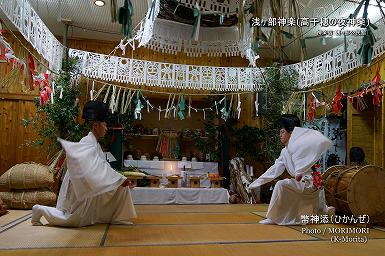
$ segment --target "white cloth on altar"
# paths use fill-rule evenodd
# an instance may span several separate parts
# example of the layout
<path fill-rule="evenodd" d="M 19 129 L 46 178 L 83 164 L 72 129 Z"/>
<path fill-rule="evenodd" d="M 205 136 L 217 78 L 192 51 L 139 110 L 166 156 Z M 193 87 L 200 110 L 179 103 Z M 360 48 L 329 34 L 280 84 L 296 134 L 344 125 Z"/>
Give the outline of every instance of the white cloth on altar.
<path fill-rule="evenodd" d="M 223 188 L 162 188 L 140 187 L 135 187 L 132 191 L 132 197 L 135 204 L 227 204 L 229 201 L 229 195 L 227 190 Z"/>
<path fill-rule="evenodd" d="M 326 213 L 327 209 L 325 203 L 323 191 L 315 189 L 314 187 L 306 188 L 304 182 L 299 182 L 294 178 L 299 175 L 305 176 L 312 173 L 311 167 L 316 163 L 324 152 L 332 146 L 332 142 L 326 137 L 317 131 L 311 129 L 295 127 L 292 133 L 287 147 L 283 148 L 279 157 L 269 169 L 256 180 L 249 185 L 249 189 L 256 188 L 273 180 L 282 174 L 286 169 L 293 178 L 289 179 L 285 179 L 277 182 L 274 188 L 266 217 L 275 223 L 281 225 L 294 225 L 301 224 L 301 215 L 310 215 L 322 213 Z"/>
<path fill-rule="evenodd" d="M 66 152 L 67 171 L 62 184 L 58 198 L 56 208 L 44 206 L 39 206 L 34 209 L 32 214 L 40 214 L 46 218 L 49 224 L 53 225 L 77 227 L 101 223 L 123 224 L 128 223 L 130 219 L 136 217 L 136 213 L 131 197 L 130 188 L 120 186 L 126 178 L 114 170 L 105 159 L 104 154 L 94 135 L 91 132 L 77 143 L 59 140 Z"/>

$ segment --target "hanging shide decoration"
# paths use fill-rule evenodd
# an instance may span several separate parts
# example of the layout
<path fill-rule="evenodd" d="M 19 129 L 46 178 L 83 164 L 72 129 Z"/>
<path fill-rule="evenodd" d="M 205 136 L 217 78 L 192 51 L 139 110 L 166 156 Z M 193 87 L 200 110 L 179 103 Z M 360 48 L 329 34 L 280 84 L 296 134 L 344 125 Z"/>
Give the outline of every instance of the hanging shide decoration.
<path fill-rule="evenodd" d="M 331 111 L 336 114 L 339 114 L 343 106 L 341 102 L 344 97 L 343 93 L 341 91 L 340 86 L 338 86 L 336 92 L 335 96 L 334 96 L 332 101 L 331 104 Z"/>
<path fill-rule="evenodd" d="M 158 15 L 160 10 L 160 0 L 152 0 L 148 10 L 145 18 L 140 24 L 140 28 L 135 37 L 139 42 L 138 48 L 145 45 L 149 42 L 153 35 L 154 22 Z"/>
<path fill-rule="evenodd" d="M 142 104 L 140 98 L 140 94 L 141 94 L 139 90 L 137 92 L 136 105 L 134 113 L 135 119 L 141 120 L 142 118 L 142 116 L 141 111 L 144 106 Z"/>
<path fill-rule="evenodd" d="M 220 91 L 259 91 L 263 80 L 260 74 L 265 69 L 261 68 L 256 69 L 243 67 L 227 67 L 197 66 L 146 61 L 81 51 L 82 50 L 69 49 L 69 56 L 79 59 L 80 64 L 79 68 L 82 75 L 95 79 L 100 79 L 110 81 L 114 81 L 127 84 L 127 83 L 138 84 L 149 86 L 156 86 L 170 88 Z"/>
<path fill-rule="evenodd" d="M 144 85 L 177 88 L 182 89 L 203 89 L 221 91 L 234 91 L 238 90 L 247 91 L 260 91 L 260 85 L 263 81 L 257 68 L 208 67 L 166 63 L 152 62 L 112 56 L 72 49 L 70 49 L 70 56 L 79 58 L 81 63 L 80 69 L 82 74 L 88 77 L 124 83 L 142 84 Z M 344 43 L 333 49 L 311 59 L 293 65 L 282 66 L 282 70 L 299 74 L 298 85 L 299 88 L 307 88 L 313 85 L 328 81 L 336 78 L 361 66 L 361 60 L 357 52 L 360 38 L 358 37 L 347 41 L 346 52 Z M 385 51 L 385 40 L 381 39 L 375 42 L 373 49 L 373 58 L 377 57 Z M 380 23 L 376 32 L 376 36 L 380 38 L 384 36 L 384 25 Z M 163 77 L 158 74 L 168 74 Z M 128 42 L 121 44 L 127 46 Z"/>
<path fill-rule="evenodd" d="M 117 0 L 110 0 L 110 8 L 111 18 L 111 22 L 113 22 L 113 23 L 118 21 L 117 16 Z"/>
<path fill-rule="evenodd" d="M 274 58 L 283 59 L 283 53 L 281 49 L 284 47 L 283 35 L 289 38 L 297 38 L 299 43 L 303 38 L 301 28 L 300 26 L 295 26 L 296 28 L 292 30 L 290 26 L 288 31 L 284 31 L 287 27 L 278 24 L 279 17 L 288 17 L 292 18 L 296 20 L 300 18 L 299 8 L 296 0 L 288 0 L 288 6 L 283 5 L 280 0 L 273 0 L 269 1 L 269 6 L 266 6 L 265 0 L 255 0 L 251 6 L 251 10 L 253 14 L 254 24 L 256 25 L 253 29 L 253 40 L 251 48 L 255 54 L 258 54 L 259 41 L 263 41 L 269 45 L 273 49 L 278 49 L 273 52 Z M 263 17 L 262 9 L 269 8 L 271 15 L 265 25 L 261 22 L 263 18 L 267 21 L 267 17 Z M 305 48 L 301 47 L 301 60 L 303 60 Z M 266 34 L 266 28 L 270 28 L 270 34 Z M 265 31 L 262 31 L 264 27 Z"/>
<path fill-rule="evenodd" d="M 325 95 L 321 91 L 313 90 L 305 92 L 297 92 L 293 93 L 288 101 L 288 106 L 285 106 L 285 113 L 294 113 L 295 105 L 302 100 L 301 106 L 303 109 L 303 120 L 307 120 L 308 123 L 312 123 L 314 120 L 317 107 L 325 107 L 325 116 L 328 109 L 332 115 L 340 115 L 343 107 L 342 101 L 345 97 L 351 105 L 352 104 L 353 108 L 359 111 L 367 110 L 368 104 L 368 93 L 372 98 L 372 103 L 374 107 L 380 107 L 382 103 L 382 88 L 384 88 L 385 81 L 382 80 L 378 69 L 377 72 L 373 79 L 368 83 L 361 85 L 359 89 L 344 93 L 341 90 L 341 85 L 337 86 L 335 94 L 332 99 L 325 99 Z M 317 97 L 320 93 L 324 99 L 320 100 Z M 307 96 L 309 100 L 306 100 Z"/>
<path fill-rule="evenodd" d="M 147 109 L 147 112 L 154 111 L 158 111 L 160 121 L 162 117 L 162 112 L 164 112 L 163 118 L 167 119 L 172 118 L 181 120 L 185 120 L 185 111 L 186 109 L 185 94 L 169 93 L 165 93 L 169 95 L 165 109 L 160 106 L 157 107 L 152 104 L 150 100 L 143 95 L 143 90 L 139 89 L 133 89 L 92 80 L 92 84 L 96 87 L 101 84 L 101 87 L 94 96 L 93 100 L 98 100 L 100 95 L 104 94 L 103 102 L 109 102 L 108 106 L 112 113 L 119 112 L 122 114 L 126 114 L 129 109 L 133 109 L 134 118 L 138 120 L 142 120 L 142 110 L 146 105 Z M 222 119 L 226 121 L 230 117 L 230 113 L 233 112 L 233 118 L 240 118 L 241 110 L 241 103 L 240 94 L 231 94 L 231 101 L 227 110 L 227 96 L 230 94 L 223 94 L 221 99 L 217 101 L 211 106 L 203 108 L 193 108 L 191 96 L 189 96 L 188 105 L 187 107 L 188 111 L 187 117 L 191 118 L 191 110 L 197 113 L 202 112 L 204 120 L 206 116 L 206 111 L 216 111 L 217 115 L 219 115 L 218 107 L 220 111 Z M 232 112 L 233 95 L 238 98 L 237 107 L 236 106 Z M 133 97 L 136 97 L 134 101 L 132 101 Z M 141 103 L 145 101 L 145 105 Z"/>
<path fill-rule="evenodd" d="M 255 106 L 255 116 L 258 117 L 259 115 L 259 100 L 258 98 L 259 96 L 257 91 L 255 94 L 254 108 Z M 231 103 L 230 104 L 231 106 Z"/>
<path fill-rule="evenodd" d="M 132 59 L 114 57 L 71 49 L 72 56 L 80 57 L 83 62 L 81 66 L 81 73 L 88 77 L 121 82 L 184 89 L 203 89 L 221 91 L 260 91 L 259 85 L 261 80 L 255 69 L 243 68 L 213 67 L 195 66 L 165 63 L 149 62 Z M 361 39 L 358 37 L 346 42 L 346 46 L 342 44 L 331 50 L 311 59 L 295 64 L 281 67 L 283 70 L 290 69 L 295 70 L 299 75 L 298 88 L 305 88 L 334 79 L 366 63 L 358 57 L 357 52 Z M 60 70 L 63 47 L 44 24 L 27 0 L 0 0 L 0 8 L 26 39 L 49 63 L 50 69 L 56 71 Z M 134 36 L 141 46 L 146 45 L 152 38 L 155 20 L 159 13 L 160 0 L 152 0 L 146 17 L 140 25 L 140 29 Z M 378 40 L 372 46 L 372 59 L 385 52 L 384 27 L 381 19 L 380 24 L 369 24 L 372 29 L 379 28 L 373 32 Z M 238 51 L 255 60 L 257 56 L 253 56 L 253 51 L 248 51 L 250 43 L 240 42 L 237 50 L 228 50 L 230 55 Z M 295 6 L 296 0 L 291 0 L 290 4 L 291 8 L 275 5 L 275 13 L 292 11 L 294 18 L 299 8 Z M 220 9 L 224 16 L 236 12 L 231 8 L 234 4 L 238 7 L 239 1 L 228 3 L 229 9 L 221 7 Z M 200 5 L 211 3 L 216 6 L 223 6 L 219 1 L 201 0 Z M 253 41 L 257 47 L 256 37 L 263 40 L 262 32 L 254 33 Z M 123 40 L 122 47 L 126 46 L 134 41 Z M 187 5 L 191 1 L 195 7 L 196 1 L 179 0 Z M 148 67 L 155 69 L 157 73 L 149 74 Z M 164 71 L 168 74 L 163 77 L 158 76 Z M 258 0 L 254 6 L 263 3 Z M 250 11 L 250 5 L 245 10 Z M 285 31 L 285 35 L 292 32 Z"/>
<path fill-rule="evenodd" d="M 118 18 L 119 24 L 123 25 L 122 26 L 121 31 L 122 35 L 127 36 L 125 37 L 131 38 L 132 36 L 133 31 L 132 18 L 133 12 L 133 8 L 132 4 L 130 0 L 124 0 L 124 6 L 119 8 Z"/>
<path fill-rule="evenodd" d="M 382 99 L 383 94 L 382 93 L 380 87 L 381 76 L 380 75 L 379 70 L 378 68 L 376 74 L 372 82 L 374 88 L 372 88 L 373 100 L 373 105 L 376 107 L 380 106 Z"/>
<path fill-rule="evenodd" d="M 42 55 L 49 64 L 49 68 L 56 72 L 57 72 L 61 69 L 63 50 L 63 46 L 50 31 L 31 6 L 28 0 L 0 0 L 0 10 L 4 12 L 5 15 L 13 24 L 38 53 Z"/>
<path fill-rule="evenodd" d="M 10 44 L 7 42 L 2 33 L 6 31 L 2 29 L 1 21 L 0 23 L 0 60 L 12 64 L 12 67 L 15 68 L 20 69 L 21 71 L 25 70 L 25 64 L 23 61 L 16 57 L 14 52 Z"/>
<path fill-rule="evenodd" d="M 317 100 L 313 92 L 312 91 L 310 98 L 310 100 L 308 104 L 307 119 L 308 122 L 311 123 L 314 121 L 316 109 Z"/>
<path fill-rule="evenodd" d="M 194 41 L 198 41 L 199 37 L 200 26 L 201 18 L 201 12 L 200 7 L 197 1 L 196 3 L 196 7 L 194 9 L 194 20 L 193 29 L 192 38 Z"/>
<path fill-rule="evenodd" d="M 48 70 L 45 72 L 36 72 L 36 67 L 34 58 L 31 53 L 28 53 L 27 59 L 28 63 L 28 68 L 27 70 L 25 62 L 16 57 L 14 52 L 10 44 L 6 40 L 3 36 L 4 31 L 0 21 L 0 59 L 6 62 L 11 64 L 13 69 L 19 69 L 28 79 L 25 80 L 29 83 L 29 90 L 32 91 L 37 87 L 41 90 L 39 94 L 40 98 L 40 105 L 47 104 L 50 100 L 53 104 L 53 92 L 51 86 L 51 82 L 50 71 Z M 22 44 L 21 47 L 25 47 Z M 52 82 L 52 88 L 54 85 Z"/>

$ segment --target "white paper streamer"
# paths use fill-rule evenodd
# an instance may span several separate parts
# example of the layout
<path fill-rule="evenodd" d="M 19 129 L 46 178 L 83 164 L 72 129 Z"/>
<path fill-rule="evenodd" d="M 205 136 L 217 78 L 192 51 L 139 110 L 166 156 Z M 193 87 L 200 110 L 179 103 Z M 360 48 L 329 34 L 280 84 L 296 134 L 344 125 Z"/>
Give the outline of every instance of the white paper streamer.
<path fill-rule="evenodd" d="M 258 92 L 256 92 L 256 99 L 254 103 L 255 106 L 256 116 L 259 116 L 259 109 L 258 96 Z"/>
<path fill-rule="evenodd" d="M 230 102 L 229 106 L 228 113 L 231 114 L 231 112 L 233 101 L 233 95 L 232 93 Z"/>
<path fill-rule="evenodd" d="M 172 101 L 170 105 L 170 109 L 171 111 L 174 106 L 175 96 L 176 96 L 174 93 L 172 100 Z M 168 117 L 170 115 L 170 111 L 169 110 Z"/>
<path fill-rule="evenodd" d="M 122 114 L 124 113 L 124 109 L 125 105 L 126 97 L 127 88 L 125 88 L 123 92 L 121 103 L 120 113 Z"/>
<path fill-rule="evenodd" d="M 168 114 L 169 107 L 171 96 L 171 94 L 169 94 L 169 97 L 167 102 L 167 106 L 166 106 L 164 118 L 167 118 L 167 114 Z"/>
<path fill-rule="evenodd" d="M 92 89 L 90 91 L 90 98 L 92 102 L 94 99 L 94 89 L 95 81 L 92 81 Z"/>
<path fill-rule="evenodd" d="M 173 114 L 174 120 L 176 117 L 176 108 L 177 107 L 173 106 Z"/>
<path fill-rule="evenodd" d="M 303 104 L 303 120 L 306 120 L 306 94 L 304 91 Z"/>
<path fill-rule="evenodd" d="M 51 99 L 51 103 L 54 104 L 54 100 L 55 88 L 55 83 L 53 80 L 51 84 L 52 84 L 52 86 Z"/>
<path fill-rule="evenodd" d="M 113 113 L 117 111 L 118 110 L 118 106 L 120 97 L 120 93 L 122 88 L 120 87 L 118 91 L 118 93 L 114 103 L 114 112 Z"/>
<path fill-rule="evenodd" d="M 129 89 L 129 90 L 126 97 L 126 102 L 124 108 L 123 114 L 125 114 L 127 111 L 132 98 L 135 93 L 132 93 L 131 95 L 131 89 Z"/>
<path fill-rule="evenodd" d="M 107 84 L 103 84 L 103 85 L 94 96 L 94 100 L 95 100 L 99 97 L 101 93 L 104 89 L 106 85 Z"/>
<path fill-rule="evenodd" d="M 216 115 L 218 115 L 218 111 L 217 102 L 215 101 Z"/>
<path fill-rule="evenodd" d="M 112 92 L 110 100 L 109 108 L 112 112 L 113 114 L 114 112 L 114 104 L 116 92 L 116 86 L 113 86 Z"/>
<path fill-rule="evenodd" d="M 241 109 L 241 105 L 240 94 L 238 94 L 238 101 L 237 110 L 238 114 L 237 118 L 240 119 Z"/>
<path fill-rule="evenodd" d="M 110 84 L 105 95 L 103 102 L 106 103 L 107 103 L 107 101 L 111 87 L 111 86 Z"/>

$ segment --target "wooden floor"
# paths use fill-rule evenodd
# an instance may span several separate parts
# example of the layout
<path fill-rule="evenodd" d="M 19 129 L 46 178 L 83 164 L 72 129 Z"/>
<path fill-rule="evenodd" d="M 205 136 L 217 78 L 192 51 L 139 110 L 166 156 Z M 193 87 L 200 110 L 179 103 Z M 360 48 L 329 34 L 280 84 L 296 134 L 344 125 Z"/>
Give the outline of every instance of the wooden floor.
<path fill-rule="evenodd" d="M 73 255 L 149 255 L 161 256 L 184 255 L 190 256 L 221 255 L 234 255 L 238 256 L 257 255 L 351 255 L 384 255 L 385 247 L 385 229 L 375 227 L 369 230 L 368 234 L 343 234 L 339 236 L 350 236 L 351 242 L 332 243 L 329 228 L 343 228 L 354 226 L 348 226 L 327 224 L 323 225 L 293 226 L 262 225 L 258 223 L 266 213 L 267 205 L 136 205 L 138 216 L 133 225 L 110 225 L 102 224 L 80 228 L 65 228 L 49 226 L 32 226 L 30 223 L 31 211 L 12 211 L 7 215 L 0 217 L 0 255 L 52 255 L 56 256 Z M 304 228 L 323 231 L 319 234 L 311 234 L 304 232 Z M 367 237 L 367 243 L 354 242 L 355 237 Z"/>

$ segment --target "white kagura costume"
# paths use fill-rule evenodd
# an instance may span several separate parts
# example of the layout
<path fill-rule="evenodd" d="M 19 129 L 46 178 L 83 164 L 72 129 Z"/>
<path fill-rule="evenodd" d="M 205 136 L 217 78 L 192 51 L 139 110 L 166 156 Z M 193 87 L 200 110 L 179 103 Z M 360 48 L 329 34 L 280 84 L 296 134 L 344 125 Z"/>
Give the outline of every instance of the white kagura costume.
<path fill-rule="evenodd" d="M 294 178 L 299 175 L 303 176 L 307 175 L 311 175 L 312 171 L 311 167 L 318 161 L 323 153 L 332 146 L 332 142 L 326 137 L 317 131 L 310 129 L 295 127 L 292 133 L 287 147 L 283 148 L 279 157 L 271 167 L 262 175 L 256 180 L 250 184 L 249 189 L 256 188 L 273 180 L 281 175 L 286 169 L 293 178 L 281 180 L 276 183 L 268 209 L 267 216 L 268 221 L 263 223 L 274 223 L 280 225 L 296 225 L 301 224 L 301 215 L 311 215 L 322 214 L 327 212 L 324 196 L 324 191 L 316 189 L 314 186 L 307 187 L 304 182 L 298 181 Z"/>
<path fill-rule="evenodd" d="M 132 224 L 129 220 L 136 217 L 135 209 L 132 200 L 129 187 L 121 187 L 126 178 L 114 170 L 105 159 L 105 155 L 92 132 L 76 143 L 58 139 L 66 151 L 67 171 L 60 189 L 56 208 L 38 205 L 35 205 L 32 210 L 32 224 L 39 225 L 41 216 L 45 217 L 49 224 L 60 226 L 80 227 L 97 223 L 126 224 Z"/>

